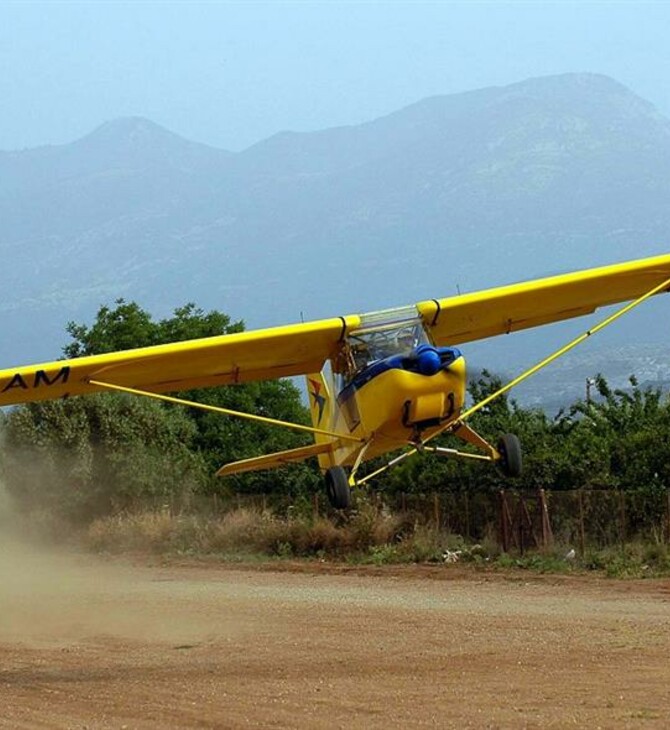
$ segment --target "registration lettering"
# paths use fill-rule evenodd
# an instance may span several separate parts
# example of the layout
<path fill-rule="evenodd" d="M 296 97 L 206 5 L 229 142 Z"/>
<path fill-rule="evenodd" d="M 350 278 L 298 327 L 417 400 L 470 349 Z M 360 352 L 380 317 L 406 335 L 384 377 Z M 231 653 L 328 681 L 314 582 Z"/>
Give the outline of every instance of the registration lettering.
<path fill-rule="evenodd" d="M 67 383 L 70 375 L 70 366 L 64 366 L 57 372 L 51 376 L 44 370 L 39 370 L 35 371 L 32 377 L 22 375 L 21 373 L 17 373 L 8 380 L 0 390 L 1 394 L 17 388 L 24 390 L 28 390 L 32 388 L 49 387 L 53 386 L 57 384 L 63 385 Z"/>

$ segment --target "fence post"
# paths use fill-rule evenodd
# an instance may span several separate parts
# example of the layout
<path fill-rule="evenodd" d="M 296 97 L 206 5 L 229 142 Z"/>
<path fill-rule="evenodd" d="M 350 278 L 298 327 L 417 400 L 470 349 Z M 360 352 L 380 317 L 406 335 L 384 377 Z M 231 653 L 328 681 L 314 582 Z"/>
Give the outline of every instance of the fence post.
<path fill-rule="evenodd" d="M 433 505 L 434 513 L 435 529 L 438 530 L 440 529 L 440 500 L 438 492 L 433 492 Z"/>
<path fill-rule="evenodd" d="M 464 493 L 464 502 L 465 524 L 465 535 L 467 539 L 470 539 L 471 530 L 470 529 L 470 519 L 469 502 L 469 498 L 467 490 Z"/>
<path fill-rule="evenodd" d="M 548 509 L 548 504 L 546 498 L 545 489 L 541 488 L 538 491 L 538 496 L 541 513 L 541 532 L 542 548 L 545 549 L 553 543 L 553 535 L 549 518 Z"/>
<path fill-rule="evenodd" d="M 585 554 L 585 533 L 584 516 L 583 493 L 583 487 L 578 490 L 579 516 L 579 525 L 580 545 L 580 549 L 581 557 L 583 558 Z"/>
<path fill-rule="evenodd" d="M 620 537 L 622 550 L 624 548 L 626 537 L 626 526 L 625 519 L 626 521 L 625 502 L 625 494 L 624 490 L 620 490 Z"/>
<path fill-rule="evenodd" d="M 509 528 L 509 517 L 505 490 L 501 489 L 499 493 L 500 503 L 500 538 L 503 552 L 505 553 L 509 552 L 510 543 Z"/>

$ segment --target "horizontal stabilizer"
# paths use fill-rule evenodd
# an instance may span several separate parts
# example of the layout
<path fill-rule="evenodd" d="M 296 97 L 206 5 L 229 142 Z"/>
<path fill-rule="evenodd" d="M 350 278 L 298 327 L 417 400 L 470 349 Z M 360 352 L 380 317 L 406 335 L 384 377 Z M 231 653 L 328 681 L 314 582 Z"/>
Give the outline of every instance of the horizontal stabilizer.
<path fill-rule="evenodd" d="M 229 463 L 223 466 L 216 472 L 216 476 L 228 476 L 248 472 L 274 468 L 290 463 L 301 462 L 311 457 L 330 452 L 340 445 L 340 441 L 333 441 L 326 443 L 320 443 L 265 455 Z"/>

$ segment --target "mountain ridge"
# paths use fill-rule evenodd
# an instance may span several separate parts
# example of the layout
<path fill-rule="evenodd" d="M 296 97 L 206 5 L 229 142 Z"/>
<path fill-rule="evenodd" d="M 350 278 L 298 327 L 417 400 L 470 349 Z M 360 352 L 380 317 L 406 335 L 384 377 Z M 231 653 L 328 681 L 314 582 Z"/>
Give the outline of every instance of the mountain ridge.
<path fill-rule="evenodd" d="M 436 95 L 366 123 L 304 133 L 282 132 L 236 153 L 189 141 L 142 117 L 114 119 L 69 144 L 0 155 L 0 255 L 8 262 L 0 311 L 3 323 L 0 354 L 5 362 L 53 358 L 63 340 L 67 320 L 90 321 L 98 306 L 125 295 L 162 315 L 186 301 L 220 309 L 257 327 L 275 324 L 382 308 L 575 269 L 670 251 L 670 177 L 670 123 L 651 104 L 610 78 L 595 74 L 564 74 L 452 95 Z M 636 337 L 651 327 L 654 307 L 644 324 L 630 325 Z M 535 348 L 522 337 L 509 358 Z M 29 328 L 17 312 L 32 312 Z"/>

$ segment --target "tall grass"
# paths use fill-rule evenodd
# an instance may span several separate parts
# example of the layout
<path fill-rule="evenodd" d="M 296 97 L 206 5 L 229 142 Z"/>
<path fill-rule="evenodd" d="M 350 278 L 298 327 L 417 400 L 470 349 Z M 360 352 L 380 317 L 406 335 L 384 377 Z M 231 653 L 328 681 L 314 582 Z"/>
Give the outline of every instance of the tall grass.
<path fill-rule="evenodd" d="M 167 511 L 150 511 L 124 514 L 97 520 L 88 527 L 84 538 L 89 548 L 111 552 L 138 551 L 157 553 L 170 552 L 208 554 L 243 553 L 256 553 L 286 556 L 341 555 L 368 551 L 371 547 L 401 541 L 403 525 L 401 518 L 384 515 L 371 508 L 366 507 L 347 517 L 340 517 L 335 521 L 322 517 L 279 517 L 260 509 L 238 508 L 219 517 L 191 515 L 172 515 Z"/>
<path fill-rule="evenodd" d="M 443 562 L 465 562 L 507 569 L 517 569 L 545 573 L 565 573 L 593 571 L 612 577 L 636 578 L 670 575 L 670 548 L 664 544 L 633 542 L 624 545 L 587 549 L 583 556 L 575 555 L 568 545 L 556 544 L 550 549 L 503 554 L 492 534 L 479 544 L 472 545 L 458 535 L 429 523 L 414 521 L 402 513 L 390 514 L 364 503 L 350 515 L 316 516 L 307 513 L 278 516 L 267 510 L 241 507 L 219 516 L 188 514 L 172 515 L 169 510 L 147 511 L 119 515 L 96 520 L 86 530 L 83 541 L 90 550 L 110 552 L 136 552 L 172 555 L 215 555 L 233 559 L 256 557 L 318 557 L 373 564 Z"/>

